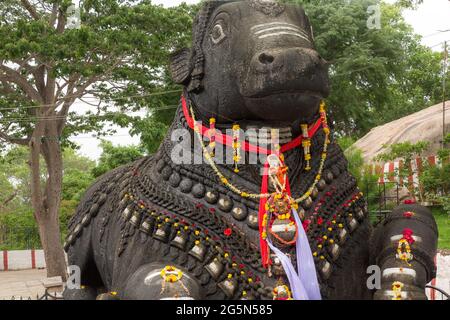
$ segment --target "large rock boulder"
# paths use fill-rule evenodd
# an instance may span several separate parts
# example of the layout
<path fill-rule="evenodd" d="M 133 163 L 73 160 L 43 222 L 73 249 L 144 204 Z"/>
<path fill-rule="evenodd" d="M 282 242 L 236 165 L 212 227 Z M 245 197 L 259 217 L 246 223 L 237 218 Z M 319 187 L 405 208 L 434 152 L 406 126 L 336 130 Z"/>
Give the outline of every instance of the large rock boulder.
<path fill-rule="evenodd" d="M 426 141 L 430 142 L 430 148 L 427 150 L 428 154 L 423 154 L 426 156 L 436 154 L 436 151 L 441 147 L 442 135 L 443 111 L 443 103 L 432 106 L 410 115 L 402 118 L 374 128 L 367 134 L 353 145 L 363 151 L 363 156 L 365 161 L 370 161 L 379 154 L 385 151 L 384 145 L 389 145 L 408 141 L 414 143 L 421 141 Z M 446 132 L 450 132 L 450 101 L 446 101 Z"/>

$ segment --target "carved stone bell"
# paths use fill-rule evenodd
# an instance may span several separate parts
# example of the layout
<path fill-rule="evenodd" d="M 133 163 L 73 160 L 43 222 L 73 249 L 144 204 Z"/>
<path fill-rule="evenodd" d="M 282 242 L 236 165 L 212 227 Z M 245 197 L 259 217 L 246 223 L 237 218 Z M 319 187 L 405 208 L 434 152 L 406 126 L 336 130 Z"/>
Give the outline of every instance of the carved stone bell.
<path fill-rule="evenodd" d="M 135 211 L 131 217 L 130 220 L 130 224 L 131 224 L 136 227 L 138 226 L 141 220 L 141 214 L 139 212 Z"/>
<path fill-rule="evenodd" d="M 122 213 L 122 218 L 126 221 L 130 218 L 132 213 L 129 207 L 128 207 L 124 209 Z"/>
<path fill-rule="evenodd" d="M 219 196 L 218 196 L 217 192 L 213 191 L 208 191 L 206 194 L 205 198 L 207 202 L 211 204 L 215 204 L 218 200 Z"/>
<path fill-rule="evenodd" d="M 224 198 L 220 198 L 218 202 L 219 209 L 225 212 L 230 212 L 233 207 L 233 202 L 230 198 L 226 197 L 222 197 Z"/>
<path fill-rule="evenodd" d="M 364 215 L 364 211 L 360 208 L 359 208 L 356 213 L 358 218 L 361 219 L 363 219 L 365 214 Z"/>
<path fill-rule="evenodd" d="M 196 243 L 193 248 L 189 251 L 189 255 L 193 256 L 195 258 L 200 261 L 203 261 L 205 255 L 207 250 L 206 251 L 206 247 L 201 243 Z"/>
<path fill-rule="evenodd" d="M 171 245 L 181 250 L 184 250 L 185 246 L 187 241 L 186 236 L 184 233 L 179 232 L 174 238 L 171 242 L 170 245 Z"/>
<path fill-rule="evenodd" d="M 274 299 L 277 300 L 287 300 L 291 299 L 291 296 L 288 288 L 284 285 L 278 285 L 280 286 L 276 286 L 273 291 Z"/>
<path fill-rule="evenodd" d="M 166 230 L 164 229 L 167 229 L 163 226 L 157 228 L 153 236 L 155 238 L 163 242 L 167 242 L 169 236 Z"/>
<path fill-rule="evenodd" d="M 217 259 L 215 259 L 207 265 L 206 266 L 205 268 L 208 273 L 210 274 L 213 279 L 218 279 L 223 272 L 224 268 L 224 265 Z"/>
<path fill-rule="evenodd" d="M 151 230 L 152 226 L 152 225 L 149 219 L 145 219 L 142 223 L 139 229 L 146 234 L 149 234 Z"/>
<path fill-rule="evenodd" d="M 350 231 L 351 232 L 352 232 L 358 227 L 358 223 L 356 219 L 352 218 L 349 223 Z"/>
<path fill-rule="evenodd" d="M 341 230 L 339 234 L 339 239 L 341 244 L 342 244 L 346 241 L 348 233 L 346 229 L 344 228 L 342 229 Z"/>
<path fill-rule="evenodd" d="M 333 173 L 331 171 L 327 171 L 326 173 L 325 171 L 325 180 L 327 184 L 331 184 L 332 180 L 333 182 L 334 177 Z"/>
<path fill-rule="evenodd" d="M 318 196 L 319 192 L 317 188 L 318 187 L 314 187 L 311 193 L 311 195 L 312 199 L 316 199 Z"/>
<path fill-rule="evenodd" d="M 235 280 L 233 279 L 226 279 L 218 284 L 218 286 L 225 294 L 228 298 L 232 298 L 233 297 L 235 293 L 237 288 L 237 284 Z"/>
<path fill-rule="evenodd" d="M 324 279 L 328 279 L 331 274 L 332 268 L 331 264 L 329 262 L 325 260 L 322 264 L 320 270 Z"/>
<path fill-rule="evenodd" d="M 329 247 L 329 251 L 331 256 L 333 259 L 333 261 L 336 261 L 338 259 L 340 252 L 340 248 L 338 244 L 334 243 Z"/>

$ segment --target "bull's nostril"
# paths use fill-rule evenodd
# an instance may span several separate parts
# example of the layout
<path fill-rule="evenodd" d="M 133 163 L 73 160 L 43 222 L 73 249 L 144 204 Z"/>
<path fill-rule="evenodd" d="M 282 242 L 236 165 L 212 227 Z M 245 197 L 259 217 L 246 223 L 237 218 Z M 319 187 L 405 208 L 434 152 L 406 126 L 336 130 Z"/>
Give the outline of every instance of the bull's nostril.
<path fill-rule="evenodd" d="M 263 64 L 270 64 L 274 61 L 274 57 L 271 55 L 264 53 L 263 53 L 259 55 L 259 61 Z"/>

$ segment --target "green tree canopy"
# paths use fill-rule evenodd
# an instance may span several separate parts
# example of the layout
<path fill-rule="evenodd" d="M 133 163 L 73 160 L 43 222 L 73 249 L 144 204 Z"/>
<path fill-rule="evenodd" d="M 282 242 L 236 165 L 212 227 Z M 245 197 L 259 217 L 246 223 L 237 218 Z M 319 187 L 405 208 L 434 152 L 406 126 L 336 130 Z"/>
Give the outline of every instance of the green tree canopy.
<path fill-rule="evenodd" d="M 153 94 L 164 84 L 165 75 L 162 69 L 167 62 L 168 53 L 186 41 L 185 28 L 191 25 L 190 8 L 184 5 L 169 9 L 153 5 L 147 0 L 82 0 L 79 17 L 70 0 L 5 0 L 0 3 L 0 148 L 8 144 L 17 144 L 29 147 L 31 202 L 38 223 L 45 255 L 48 276 L 66 276 L 65 261 L 59 234 L 58 216 L 61 203 L 63 176 L 62 146 L 70 145 L 70 137 L 76 133 L 95 131 L 101 135 L 108 132 L 105 122 L 109 120 L 125 127 L 133 118 L 130 112 L 138 109 L 158 97 Z M 73 104 L 77 101 L 84 101 L 96 111 L 75 112 Z M 41 174 L 42 168 L 46 171 L 44 185 Z"/>
<path fill-rule="evenodd" d="M 400 118 L 440 101 L 442 97 L 441 83 L 442 79 L 441 65 L 442 55 L 420 44 L 420 36 L 415 34 L 411 26 L 406 23 L 402 15 L 403 9 L 415 9 L 423 0 L 400 0 L 393 4 L 375 0 L 286 0 L 283 2 L 300 3 L 307 13 L 313 26 L 317 48 L 323 57 L 330 62 L 330 73 L 332 92 L 328 99 L 329 111 L 339 133 L 359 137 L 378 125 Z M 179 97 L 179 93 L 167 94 L 156 101 L 151 101 L 148 105 L 149 113 L 148 117 L 135 122 L 133 132 L 141 134 L 141 141 L 151 153 L 156 149 L 172 119 Z M 368 29 L 367 22 L 372 12 L 368 12 L 369 6 L 380 4 L 381 16 L 381 29 Z M 173 85 L 164 67 L 166 91 L 177 87 Z M 192 11 L 198 10 L 198 6 L 193 6 Z M 184 31 L 190 36 L 190 28 Z"/>
<path fill-rule="evenodd" d="M 441 55 L 420 44 L 420 38 L 404 20 L 402 16 L 402 9 L 416 5 L 419 1 L 400 1 L 394 5 L 372 0 L 349 1 L 345 0 L 316 0 L 304 1 L 298 0 L 304 7 L 311 20 L 316 38 L 316 46 L 323 57 L 331 63 L 330 72 L 332 91 L 328 101 L 329 108 L 338 130 L 343 133 L 360 136 L 373 127 L 399 118 L 442 100 Z M 380 4 L 381 14 L 381 29 L 370 29 L 366 24 L 372 12 L 368 12 L 369 6 Z"/>
<path fill-rule="evenodd" d="M 107 172 L 122 165 L 127 164 L 141 158 L 144 154 L 142 147 L 138 146 L 115 146 L 109 141 L 103 140 L 100 145 L 103 151 L 100 157 L 98 165 L 92 169 L 93 176 L 98 177 Z"/>

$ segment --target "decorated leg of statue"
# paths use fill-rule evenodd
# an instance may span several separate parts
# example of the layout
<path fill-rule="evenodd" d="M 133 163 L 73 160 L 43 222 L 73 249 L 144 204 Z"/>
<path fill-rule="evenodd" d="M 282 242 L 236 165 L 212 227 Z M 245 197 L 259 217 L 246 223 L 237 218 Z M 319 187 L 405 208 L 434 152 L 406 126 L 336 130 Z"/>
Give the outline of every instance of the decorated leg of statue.
<path fill-rule="evenodd" d="M 179 267 L 171 265 L 166 265 L 159 263 L 151 263 L 140 267 L 134 274 L 130 276 L 124 291 L 125 293 L 122 298 L 126 300 L 139 300 L 156 299 L 165 300 L 169 299 L 182 300 L 198 300 L 204 298 L 201 292 L 201 287 L 197 281 L 185 270 L 183 270 Z"/>
<path fill-rule="evenodd" d="M 404 204 L 395 209 L 375 232 L 373 238 L 373 255 L 375 262 L 381 269 L 381 289 L 376 291 L 374 297 L 375 299 L 410 300 L 426 299 L 425 290 L 425 285 L 436 276 L 436 271 L 434 260 L 436 254 L 438 233 L 436 224 L 431 212 L 427 208 L 414 204 Z"/>

